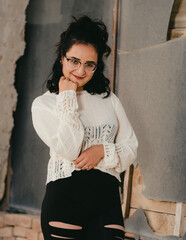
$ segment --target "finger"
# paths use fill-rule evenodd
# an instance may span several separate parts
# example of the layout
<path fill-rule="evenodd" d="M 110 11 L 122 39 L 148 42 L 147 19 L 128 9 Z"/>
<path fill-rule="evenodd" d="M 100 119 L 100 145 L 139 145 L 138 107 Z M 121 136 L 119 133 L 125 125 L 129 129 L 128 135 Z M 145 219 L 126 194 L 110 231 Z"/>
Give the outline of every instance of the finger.
<path fill-rule="evenodd" d="M 90 167 L 87 162 L 81 169 L 84 170 L 88 170 L 86 171 L 90 170 Z"/>
<path fill-rule="evenodd" d="M 75 166 L 76 165 L 83 160 L 83 158 L 82 153 L 74 162 Z"/>
<path fill-rule="evenodd" d="M 88 169 L 85 169 L 88 171 L 94 168 L 91 164 Z"/>
<path fill-rule="evenodd" d="M 73 83 L 77 85 L 78 88 L 79 84 L 79 83 L 70 79 L 71 78 L 67 78 L 67 80 L 72 82 Z"/>
<path fill-rule="evenodd" d="M 90 170 L 94 167 L 90 165 L 91 166 L 87 166 L 89 167 L 85 169 L 88 171 Z"/>
<path fill-rule="evenodd" d="M 84 160 L 81 161 L 81 162 L 76 165 L 76 167 L 81 169 L 86 165 L 86 161 Z"/>
<path fill-rule="evenodd" d="M 81 162 L 75 166 L 78 168 L 81 169 L 85 166 L 85 161 L 83 161 Z"/>
<path fill-rule="evenodd" d="M 69 79 L 69 81 L 70 81 L 78 87 L 79 85 L 79 83 Z"/>
<path fill-rule="evenodd" d="M 62 81 L 66 78 L 63 76 L 62 76 L 60 77 L 60 81 Z"/>
<path fill-rule="evenodd" d="M 69 82 L 71 80 L 68 78 L 63 79 Z"/>

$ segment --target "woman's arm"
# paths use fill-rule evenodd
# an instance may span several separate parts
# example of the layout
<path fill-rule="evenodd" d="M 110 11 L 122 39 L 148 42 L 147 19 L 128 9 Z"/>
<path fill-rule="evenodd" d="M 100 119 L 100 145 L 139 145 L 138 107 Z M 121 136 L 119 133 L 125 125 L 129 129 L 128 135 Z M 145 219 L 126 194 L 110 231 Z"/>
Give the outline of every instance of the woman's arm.
<path fill-rule="evenodd" d="M 99 163 L 102 158 L 104 158 L 104 148 L 102 144 L 98 145 L 95 145 L 90 147 L 81 153 L 79 157 L 74 161 L 74 165 L 75 164 L 77 168 L 79 168 L 83 170 L 89 170 L 93 168 Z"/>
<path fill-rule="evenodd" d="M 46 106 L 47 97 L 39 97 L 35 99 L 32 105 L 32 118 L 34 127 L 38 135 L 45 144 L 49 147 L 51 151 L 55 152 L 65 159 L 72 161 L 76 159 L 81 151 L 81 147 L 84 135 L 84 129 L 79 117 L 78 110 L 77 112 L 78 107 L 76 95 L 76 90 L 67 90 L 60 93 L 56 96 L 56 106 L 53 107 L 56 109 L 52 109 Z"/>
<path fill-rule="evenodd" d="M 100 163 L 101 164 L 103 164 L 105 168 L 113 168 L 118 172 L 120 173 L 124 171 L 136 160 L 137 154 L 138 142 L 136 136 L 132 127 L 128 119 L 124 109 L 120 101 L 116 96 L 115 94 L 112 94 L 113 99 L 113 103 L 118 121 L 119 126 L 118 127 L 118 131 L 114 143 L 105 143 L 103 144 L 104 148 L 104 157 Z"/>
<path fill-rule="evenodd" d="M 126 170 L 135 160 L 137 156 L 137 152 L 138 142 L 132 127 L 127 117 L 123 107 L 121 103 L 117 97 L 112 93 L 112 103 L 116 113 L 118 121 L 118 130 L 115 141 L 114 143 L 104 143 L 99 145 L 95 145 L 89 148 L 82 152 L 80 156 L 74 161 L 76 167 L 86 170 L 86 164 L 89 168 L 87 170 L 93 169 L 96 165 L 99 167 L 107 169 L 113 168 L 120 173 Z"/>

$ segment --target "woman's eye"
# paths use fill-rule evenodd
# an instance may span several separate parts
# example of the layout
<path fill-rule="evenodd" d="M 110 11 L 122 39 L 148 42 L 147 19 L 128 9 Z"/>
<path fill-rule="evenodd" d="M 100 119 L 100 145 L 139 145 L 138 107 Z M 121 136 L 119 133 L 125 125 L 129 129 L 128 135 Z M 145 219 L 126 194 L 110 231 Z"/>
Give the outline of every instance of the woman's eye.
<path fill-rule="evenodd" d="M 93 67 L 96 66 L 92 63 L 86 63 L 86 66 L 89 67 Z"/>
<path fill-rule="evenodd" d="M 70 60 L 72 64 L 73 62 L 74 65 L 78 65 L 80 63 L 76 60 L 72 59 Z"/>

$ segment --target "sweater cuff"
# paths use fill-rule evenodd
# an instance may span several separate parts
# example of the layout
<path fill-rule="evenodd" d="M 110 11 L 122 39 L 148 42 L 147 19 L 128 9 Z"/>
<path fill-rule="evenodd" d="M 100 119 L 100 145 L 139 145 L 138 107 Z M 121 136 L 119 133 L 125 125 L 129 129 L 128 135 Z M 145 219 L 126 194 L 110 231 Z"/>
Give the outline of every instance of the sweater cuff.
<path fill-rule="evenodd" d="M 104 164 L 107 169 L 110 168 L 115 168 L 118 164 L 119 160 L 115 149 L 115 144 L 113 143 L 105 143 L 103 144 L 104 148 L 104 156 L 103 160 Z"/>
<path fill-rule="evenodd" d="M 77 117 L 78 113 L 77 111 L 78 107 L 76 95 L 76 91 L 72 90 L 66 90 L 60 93 L 56 96 L 57 112 L 58 117 L 61 119 L 61 118 L 65 118 L 67 116 L 75 117 L 75 114 Z"/>

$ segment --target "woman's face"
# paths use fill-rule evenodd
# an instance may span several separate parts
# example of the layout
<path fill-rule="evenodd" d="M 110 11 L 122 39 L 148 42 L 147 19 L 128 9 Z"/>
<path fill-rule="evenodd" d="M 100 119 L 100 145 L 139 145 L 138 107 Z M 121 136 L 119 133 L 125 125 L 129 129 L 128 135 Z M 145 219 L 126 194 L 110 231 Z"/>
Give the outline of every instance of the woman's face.
<path fill-rule="evenodd" d="M 97 64 L 98 56 L 96 49 L 90 44 L 87 45 L 83 44 L 74 44 L 69 50 L 66 54 L 66 56 L 62 56 L 62 69 L 64 76 L 70 79 L 75 82 L 78 82 L 79 86 L 77 90 L 82 90 L 84 85 L 88 82 L 90 81 L 94 74 L 94 72 L 92 71 L 88 71 L 89 67 L 95 64 Z M 75 69 L 74 70 L 72 66 L 69 62 L 79 65 L 79 68 Z M 77 63 L 80 62 L 81 64 Z"/>

